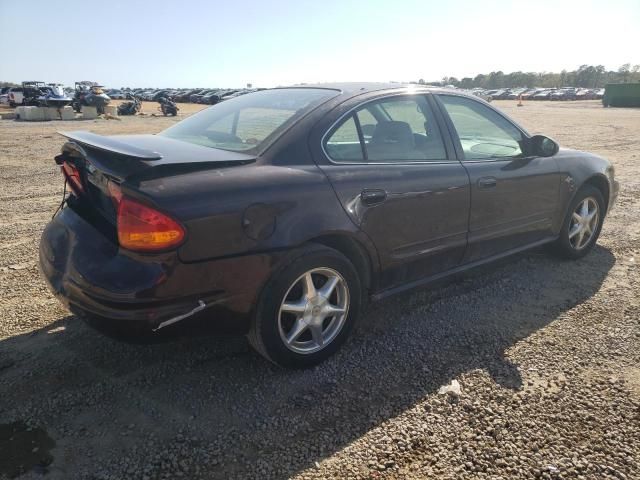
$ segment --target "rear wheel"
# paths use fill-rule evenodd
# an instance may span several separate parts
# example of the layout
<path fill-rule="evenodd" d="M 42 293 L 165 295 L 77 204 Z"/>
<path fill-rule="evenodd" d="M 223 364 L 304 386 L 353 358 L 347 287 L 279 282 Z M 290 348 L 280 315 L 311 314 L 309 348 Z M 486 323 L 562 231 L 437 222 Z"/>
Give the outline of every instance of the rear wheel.
<path fill-rule="evenodd" d="M 361 287 L 358 275 L 352 263 L 338 251 L 322 246 L 315 246 L 307 248 L 272 278 L 264 290 L 249 334 L 250 343 L 260 354 L 278 365 L 295 368 L 309 367 L 321 362 L 333 354 L 346 339 L 354 327 L 358 317 L 361 304 Z"/>
<path fill-rule="evenodd" d="M 558 239 L 555 244 L 555 250 L 560 256 L 571 259 L 576 259 L 585 256 L 595 245 L 600 233 L 605 213 L 605 203 L 601 192 L 596 188 L 590 185 L 584 185 L 571 203 Z"/>

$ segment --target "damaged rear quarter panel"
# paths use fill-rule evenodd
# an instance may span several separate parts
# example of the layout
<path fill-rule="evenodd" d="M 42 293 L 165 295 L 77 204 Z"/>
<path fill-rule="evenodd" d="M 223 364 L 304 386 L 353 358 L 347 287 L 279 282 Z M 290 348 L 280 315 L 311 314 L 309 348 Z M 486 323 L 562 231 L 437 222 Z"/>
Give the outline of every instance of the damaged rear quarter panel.
<path fill-rule="evenodd" d="M 352 222 L 347 218 L 325 176 L 315 165 L 280 166 L 276 165 L 253 164 L 237 167 L 194 172 L 140 182 L 138 188 L 141 193 L 152 198 L 153 203 L 182 222 L 187 230 L 187 239 L 177 252 L 184 263 L 209 259 L 292 247 L 318 235 L 338 231 L 352 231 L 356 229 Z"/>

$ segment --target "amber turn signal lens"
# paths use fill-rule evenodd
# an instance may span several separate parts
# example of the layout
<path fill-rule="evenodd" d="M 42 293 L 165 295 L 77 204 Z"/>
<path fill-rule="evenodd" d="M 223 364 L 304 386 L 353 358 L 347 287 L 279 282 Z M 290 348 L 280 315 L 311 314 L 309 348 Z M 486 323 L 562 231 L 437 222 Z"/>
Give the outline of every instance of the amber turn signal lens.
<path fill-rule="evenodd" d="M 185 234 L 184 228 L 176 221 L 170 217 L 150 207 L 126 197 L 122 197 L 118 205 L 117 226 L 119 244 L 124 248 L 132 250 L 145 252 L 166 250 L 177 246 L 183 241 Z"/>

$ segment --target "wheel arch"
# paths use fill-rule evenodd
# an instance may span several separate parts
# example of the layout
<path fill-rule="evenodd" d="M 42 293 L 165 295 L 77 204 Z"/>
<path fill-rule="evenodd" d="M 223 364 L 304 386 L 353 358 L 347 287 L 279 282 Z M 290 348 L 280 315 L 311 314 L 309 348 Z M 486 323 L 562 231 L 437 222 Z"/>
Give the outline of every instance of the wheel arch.
<path fill-rule="evenodd" d="M 610 197 L 610 187 L 608 179 L 604 175 L 600 174 L 595 174 L 583 181 L 583 185 L 588 185 L 592 186 L 600 191 L 604 199 L 605 203 L 605 214 L 608 210 Z"/>
<path fill-rule="evenodd" d="M 339 233 L 332 233 L 323 235 L 309 239 L 307 243 L 320 244 L 340 252 L 348 259 L 352 262 L 362 282 L 364 289 L 370 291 L 375 288 L 375 283 L 376 279 L 375 274 L 375 264 L 371 254 L 367 248 L 362 242 L 350 235 Z"/>

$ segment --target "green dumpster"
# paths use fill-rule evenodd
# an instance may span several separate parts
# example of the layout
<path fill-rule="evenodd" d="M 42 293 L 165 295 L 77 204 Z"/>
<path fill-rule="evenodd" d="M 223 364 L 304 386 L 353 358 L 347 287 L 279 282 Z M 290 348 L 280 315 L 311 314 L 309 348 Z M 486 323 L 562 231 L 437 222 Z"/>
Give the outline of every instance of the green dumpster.
<path fill-rule="evenodd" d="M 614 107 L 640 107 L 640 83 L 626 83 L 622 84 L 606 84 L 605 91 L 602 101 L 605 107 L 611 106 Z"/>

